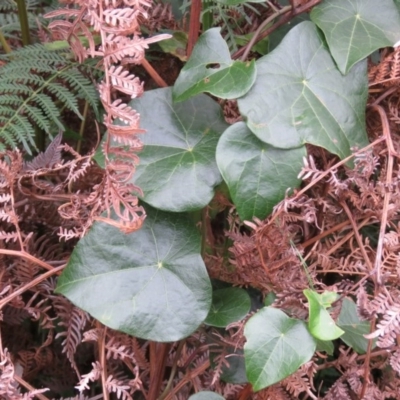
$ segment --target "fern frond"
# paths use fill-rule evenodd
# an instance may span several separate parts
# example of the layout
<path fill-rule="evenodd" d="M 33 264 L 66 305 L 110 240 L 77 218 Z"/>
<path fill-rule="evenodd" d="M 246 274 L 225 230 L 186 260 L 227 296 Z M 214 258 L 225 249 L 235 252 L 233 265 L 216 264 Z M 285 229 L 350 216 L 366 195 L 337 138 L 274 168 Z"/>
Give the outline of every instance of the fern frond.
<path fill-rule="evenodd" d="M 60 52 L 48 50 L 44 45 L 37 44 L 31 46 L 27 46 L 8 55 L 1 55 L 0 59 L 7 63 L 0 68 L 0 150 L 4 149 L 7 145 L 15 148 L 21 143 L 29 154 L 30 148 L 35 147 L 34 140 L 35 127 L 39 127 L 49 135 L 54 126 L 62 130 L 64 129 L 61 112 L 65 108 L 75 113 L 78 117 L 82 118 L 78 108 L 78 99 L 85 99 L 96 111 L 98 103 L 98 95 L 95 87 L 92 82 L 81 69 L 79 64 L 66 59 Z"/>

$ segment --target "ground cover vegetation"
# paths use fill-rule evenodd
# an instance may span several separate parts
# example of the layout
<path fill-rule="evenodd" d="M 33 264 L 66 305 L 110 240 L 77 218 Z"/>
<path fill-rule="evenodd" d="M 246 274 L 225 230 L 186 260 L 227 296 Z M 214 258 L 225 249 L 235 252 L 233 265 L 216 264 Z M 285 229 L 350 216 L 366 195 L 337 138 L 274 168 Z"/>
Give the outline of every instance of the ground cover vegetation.
<path fill-rule="evenodd" d="M 143 399 L 147 400 L 258 399 L 400 399 L 400 241 L 399 192 L 400 4 L 395 0 L 194 0 L 188 1 L 114 0 L 4 0 L 0 5 L 0 313 L 0 397 L 6 399 Z"/>

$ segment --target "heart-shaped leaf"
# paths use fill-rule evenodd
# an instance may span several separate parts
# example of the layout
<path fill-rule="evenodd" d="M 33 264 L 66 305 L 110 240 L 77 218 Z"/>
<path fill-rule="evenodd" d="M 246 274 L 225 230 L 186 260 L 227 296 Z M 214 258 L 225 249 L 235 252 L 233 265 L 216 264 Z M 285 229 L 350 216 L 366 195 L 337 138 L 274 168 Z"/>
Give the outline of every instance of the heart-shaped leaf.
<path fill-rule="evenodd" d="M 209 203 L 214 194 L 214 187 L 222 181 L 215 159 L 216 146 L 220 135 L 228 126 L 223 117 L 220 106 L 208 96 L 202 94 L 181 103 L 174 104 L 172 100 L 171 88 L 165 88 L 145 92 L 142 97 L 129 104 L 141 114 L 141 127 L 147 130 L 147 134 L 140 136 L 144 144 L 144 149 L 140 154 L 140 162 L 132 181 L 143 190 L 142 200 L 158 209 L 177 212 L 201 209 Z"/>
<path fill-rule="evenodd" d="M 211 28 L 201 35 L 196 44 L 189 60 L 180 73 L 175 83 L 173 91 L 174 101 L 183 101 L 199 93 L 207 92 L 224 99 L 234 99 L 239 97 L 246 93 L 252 86 L 256 78 L 256 69 L 254 61 L 249 62 L 233 61 L 230 55 L 228 45 L 222 37 L 220 33 L 220 28 Z"/>
<path fill-rule="evenodd" d="M 324 33 L 331 52 L 341 72 L 345 74 L 359 61 L 363 59 L 378 49 L 384 47 L 393 46 L 396 42 L 400 40 L 400 15 L 393 0 L 324 0 L 321 4 L 313 8 L 311 14 L 311 18 Z"/>
<path fill-rule="evenodd" d="M 368 345 L 368 340 L 363 336 L 370 333 L 371 324 L 367 321 L 361 321 L 358 316 L 355 303 L 350 298 L 344 298 L 343 301 L 341 310 L 337 322 L 338 326 L 346 332 L 339 338 L 344 342 L 355 350 L 358 354 L 362 354 L 366 353 Z"/>
<path fill-rule="evenodd" d="M 212 300 L 212 304 L 208 316 L 204 322 L 208 325 L 219 327 L 225 327 L 231 323 L 242 319 L 246 316 L 250 309 L 251 303 L 250 297 L 244 289 L 231 287 L 230 288 L 221 289 L 213 291 Z"/>
<path fill-rule="evenodd" d="M 338 71 L 329 53 L 324 47 L 313 22 L 302 22 L 293 28 L 274 51 L 257 61 L 257 79 L 253 87 L 245 96 L 238 100 L 240 111 L 246 117 L 249 128 L 263 141 L 277 148 L 294 148 L 309 143 L 323 147 L 342 158 L 351 154 L 351 147 L 362 147 L 368 144 L 365 128 L 365 109 L 368 85 L 366 73 L 366 62 L 357 64 L 348 75 L 344 76 Z"/>
<path fill-rule="evenodd" d="M 307 289 L 303 291 L 309 302 L 309 330 L 314 337 L 323 341 L 327 341 L 337 339 L 345 332 L 337 326 L 327 310 L 326 309 L 337 298 L 337 294 L 333 292 L 326 292 L 322 294 Z M 331 300 L 329 304 L 326 302 L 330 298 Z"/>
<path fill-rule="evenodd" d="M 68 264 L 58 281 L 57 292 L 63 294 L 72 302 L 107 326 L 143 339 L 166 342 L 179 340 L 191 334 L 206 319 L 211 303 L 211 286 L 205 266 L 200 254 L 201 241 L 199 233 L 185 215 L 164 213 L 146 208 L 148 215 L 141 230 L 130 234 L 124 234 L 118 229 L 106 223 L 96 222 L 86 236 L 79 241 L 72 254 Z"/>
<path fill-rule="evenodd" d="M 260 390 L 277 382 L 296 372 L 299 367 L 311 359 L 315 351 L 316 343 L 308 331 L 304 322 L 290 318 L 284 313 L 281 310 L 269 307 L 265 307 L 255 314 L 245 325 L 244 334 L 247 340 L 244 348 L 247 377 L 252 384 L 255 391 Z"/>
<path fill-rule="evenodd" d="M 270 146 L 256 137 L 243 122 L 238 122 L 227 129 L 220 138 L 217 148 L 217 163 L 223 177 L 228 186 L 233 201 L 237 208 L 241 220 L 251 220 L 254 216 L 262 219 L 269 215 L 275 205 L 283 199 L 288 188 L 296 188 L 301 182 L 297 177 L 302 166 L 302 159 L 306 154 L 305 146 L 294 149 L 280 149 Z"/>

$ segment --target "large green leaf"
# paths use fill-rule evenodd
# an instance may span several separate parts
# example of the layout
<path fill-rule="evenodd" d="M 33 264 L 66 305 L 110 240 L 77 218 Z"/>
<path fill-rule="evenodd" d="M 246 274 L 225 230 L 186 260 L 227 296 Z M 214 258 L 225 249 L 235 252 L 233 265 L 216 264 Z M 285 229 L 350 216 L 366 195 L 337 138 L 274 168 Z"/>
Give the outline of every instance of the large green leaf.
<path fill-rule="evenodd" d="M 337 293 L 333 292 L 325 292 L 321 294 L 309 289 L 303 291 L 309 302 L 309 330 L 314 337 L 323 341 L 328 341 L 336 339 L 344 333 L 335 323 L 326 308 L 330 306 L 332 302 L 337 299 Z"/>
<path fill-rule="evenodd" d="M 137 337 L 157 341 L 177 341 L 189 335 L 206 319 L 211 303 L 211 286 L 205 266 L 200 255 L 200 235 L 196 228 L 188 222 L 187 216 L 146 209 L 149 213 L 142 229 L 130 234 L 124 234 L 118 229 L 106 223 L 96 222 L 86 236 L 79 241 L 72 254 L 68 264 L 58 281 L 57 292 L 65 296 L 76 305 L 89 313 L 105 325 Z"/>
<path fill-rule="evenodd" d="M 208 316 L 204 322 L 208 325 L 219 327 L 225 327 L 231 323 L 242 319 L 246 316 L 250 309 L 251 303 L 250 297 L 244 289 L 233 287 L 229 288 L 221 289 L 213 291 L 212 300 L 212 304 Z"/>
<path fill-rule="evenodd" d="M 307 154 L 304 146 L 294 149 L 280 149 L 272 147 L 258 139 L 247 127 L 245 123 L 238 122 L 227 129 L 221 137 L 217 147 L 217 163 L 223 177 L 229 188 L 230 194 L 242 220 L 251 220 L 254 216 L 262 219 L 269 215 L 275 205 L 284 198 L 287 189 L 297 187 L 301 182 L 297 177 L 302 165 L 302 158 Z"/>
<path fill-rule="evenodd" d="M 321 4 L 313 8 L 311 14 L 311 18 L 321 29 L 324 33 L 331 52 L 341 72 L 345 74 L 359 61 L 366 57 L 376 50 L 383 47 L 392 46 L 400 39 L 400 15 L 393 0 L 324 0 Z"/>
<path fill-rule="evenodd" d="M 284 313 L 281 310 L 269 307 L 265 307 L 258 312 L 246 322 L 244 333 L 247 340 L 244 348 L 247 377 L 252 384 L 255 391 L 260 390 L 277 382 L 296 372 L 299 367 L 311 359 L 317 345 L 302 321 L 290 318 Z"/>
<path fill-rule="evenodd" d="M 364 336 L 364 334 L 369 334 L 371 325 L 369 321 L 361 321 L 358 316 L 355 303 L 350 298 L 344 298 L 343 301 L 341 311 L 337 323 L 339 327 L 343 329 L 345 333 L 341 336 L 341 340 L 354 349 L 357 353 L 362 354 L 366 353 L 369 341 Z"/>
<path fill-rule="evenodd" d="M 368 143 L 365 128 L 365 109 L 368 85 L 366 73 L 366 62 L 358 63 L 347 76 L 343 76 L 337 69 L 329 53 L 324 47 L 314 24 L 310 22 L 302 22 L 291 30 L 275 50 L 257 61 L 258 76 L 256 82 L 250 91 L 238 101 L 240 110 L 247 119 L 248 126 L 262 141 L 279 148 L 294 148 L 309 143 L 326 148 L 329 151 L 343 158 L 351 153 L 350 147 L 362 147 Z"/>
<path fill-rule="evenodd" d="M 176 104 L 172 102 L 171 88 L 164 88 L 145 92 L 142 97 L 131 102 L 131 106 L 141 114 L 141 127 L 147 130 L 147 134 L 140 136 L 144 143 L 144 149 L 140 154 L 140 163 L 133 178 L 133 182 L 142 189 L 144 194 L 142 198 L 145 202 L 159 209 L 176 212 L 200 209 L 207 205 L 214 195 L 214 187 L 222 181 L 215 159 L 216 146 L 220 135 L 228 126 L 223 117 L 220 106 L 213 100 L 204 94 L 199 95 L 184 102 Z"/>
<path fill-rule="evenodd" d="M 189 60 L 180 73 L 174 85 L 173 94 L 175 101 L 183 101 L 199 93 L 207 92 L 224 99 L 234 99 L 239 97 L 246 93 L 252 86 L 256 78 L 256 69 L 254 60 L 250 62 L 232 61 L 230 55 L 228 45 L 222 37 L 220 33 L 220 28 L 211 28 L 201 35 L 196 44 Z"/>

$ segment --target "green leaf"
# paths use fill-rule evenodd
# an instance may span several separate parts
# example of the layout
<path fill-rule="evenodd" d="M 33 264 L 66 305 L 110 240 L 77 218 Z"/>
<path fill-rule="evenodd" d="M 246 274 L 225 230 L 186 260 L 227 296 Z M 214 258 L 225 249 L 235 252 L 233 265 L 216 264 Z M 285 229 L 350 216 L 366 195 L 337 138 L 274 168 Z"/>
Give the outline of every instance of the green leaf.
<path fill-rule="evenodd" d="M 311 18 L 323 32 L 325 36 L 331 52 L 341 72 L 345 74 L 359 61 L 363 59 L 378 49 L 384 47 L 393 46 L 396 42 L 400 40 L 400 15 L 393 0 L 326 0 L 312 9 Z"/>
<path fill-rule="evenodd" d="M 189 397 L 189 400 L 224 400 L 224 396 L 223 398 L 221 395 L 208 391 L 204 391 L 195 394 Z"/>
<path fill-rule="evenodd" d="M 167 30 L 163 33 L 170 33 L 172 36 L 172 38 L 158 42 L 158 44 L 164 52 L 169 53 L 177 57 L 182 61 L 187 62 L 186 49 L 187 45 L 188 37 L 187 33 L 182 31 L 169 31 Z"/>
<path fill-rule="evenodd" d="M 275 293 L 273 292 L 269 292 L 265 298 L 264 301 L 264 305 L 267 306 L 268 306 L 272 305 L 275 301 L 277 297 Z"/>
<path fill-rule="evenodd" d="M 254 390 L 258 391 L 279 381 L 296 372 L 299 367 L 311 359 L 315 351 L 316 343 L 308 331 L 305 325 L 302 321 L 290 318 L 284 313 L 278 309 L 269 307 L 265 307 L 255 314 L 245 325 L 244 334 L 247 340 L 244 347 L 247 376 L 252 385 Z"/>
<path fill-rule="evenodd" d="M 205 324 L 217 327 L 225 327 L 231 323 L 242 319 L 246 316 L 250 309 L 251 303 L 250 297 L 244 289 L 230 287 L 232 288 L 221 289 L 213 291 L 211 308 L 205 321 Z"/>
<path fill-rule="evenodd" d="M 144 194 L 141 198 L 147 203 L 158 209 L 177 212 L 201 209 L 209 203 L 214 194 L 214 187 L 222 181 L 215 159 L 216 146 L 220 135 L 228 126 L 223 117 L 220 106 L 209 97 L 203 94 L 178 104 L 172 102 L 171 88 L 165 88 L 145 92 L 142 97 L 129 104 L 141 114 L 141 127 L 147 130 L 147 134 L 140 136 L 144 144 L 144 149 L 140 154 L 140 163 L 133 177 L 133 182 L 142 189 Z"/>
<path fill-rule="evenodd" d="M 200 255 L 201 239 L 199 233 L 184 214 L 171 214 L 146 208 L 148 215 L 141 230 L 130 234 L 124 234 L 118 229 L 106 223 L 96 222 L 86 236 L 80 240 L 73 252 L 66 268 L 59 279 L 56 291 L 109 327 L 143 339 L 166 342 L 179 340 L 191 334 L 206 319 L 211 303 L 211 286 L 204 263 Z"/>
<path fill-rule="evenodd" d="M 339 315 L 337 323 L 339 327 L 343 329 L 345 333 L 341 336 L 341 340 L 356 351 L 358 354 L 362 354 L 366 353 L 368 344 L 368 340 L 363 336 L 370 333 L 370 322 L 366 321 L 361 321 L 358 316 L 356 306 L 352 300 L 348 298 L 344 298 L 343 301 L 341 311 Z M 375 347 L 375 344 L 372 346 Z"/>
<path fill-rule="evenodd" d="M 303 291 L 309 302 L 309 322 L 308 324 L 309 330 L 314 337 L 323 341 L 327 341 L 336 339 L 342 335 L 345 332 L 337 326 L 327 310 L 326 309 L 337 297 L 337 293 L 329 292 L 325 292 L 321 295 L 309 289 Z M 330 303 L 326 303 L 328 299 L 330 299 Z"/>
<path fill-rule="evenodd" d="M 268 53 L 269 51 L 269 36 L 258 41 L 252 46 L 251 51 L 259 53 L 260 55 L 264 55 Z M 247 33 L 249 34 L 241 35 L 235 35 L 234 38 L 236 45 L 241 46 L 241 47 L 247 45 L 253 37 L 255 33 Z"/>
<path fill-rule="evenodd" d="M 317 339 L 316 340 L 317 345 L 316 349 L 317 351 L 321 351 L 325 352 L 329 355 L 333 355 L 334 351 L 334 345 L 332 341 L 324 341 Z"/>
<path fill-rule="evenodd" d="M 206 92 L 210 93 L 215 96 L 226 99 L 235 99 L 245 94 L 252 86 L 256 78 L 256 69 L 254 61 L 248 62 L 232 61 L 227 44 L 220 34 L 220 28 L 212 28 L 203 33 L 198 40 L 193 50 L 191 57 L 180 73 L 174 85 L 173 93 L 174 101 L 183 101 L 199 93 Z"/>
<path fill-rule="evenodd" d="M 219 140 L 216 157 L 218 166 L 224 179 L 228 186 L 233 201 L 242 220 L 251 220 L 254 216 L 262 219 L 269 215 L 276 204 L 283 199 L 288 188 L 297 188 L 301 181 L 297 177 L 302 165 L 302 160 L 306 153 L 305 147 L 286 150 L 272 147 L 258 139 L 247 127 L 245 123 L 238 122 L 227 129 Z"/>
<path fill-rule="evenodd" d="M 365 110 L 368 85 L 366 73 L 366 62 L 358 63 L 347 76 L 343 76 L 337 69 L 329 53 L 324 47 L 314 24 L 310 22 L 303 22 L 290 30 L 280 45 L 272 52 L 257 61 L 257 80 L 253 87 L 245 96 L 238 100 L 240 111 L 247 119 L 248 127 L 263 141 L 277 148 L 296 148 L 308 143 L 323 147 L 342 158 L 349 156 L 351 147 L 362 147 L 368 144 L 365 128 Z"/>

